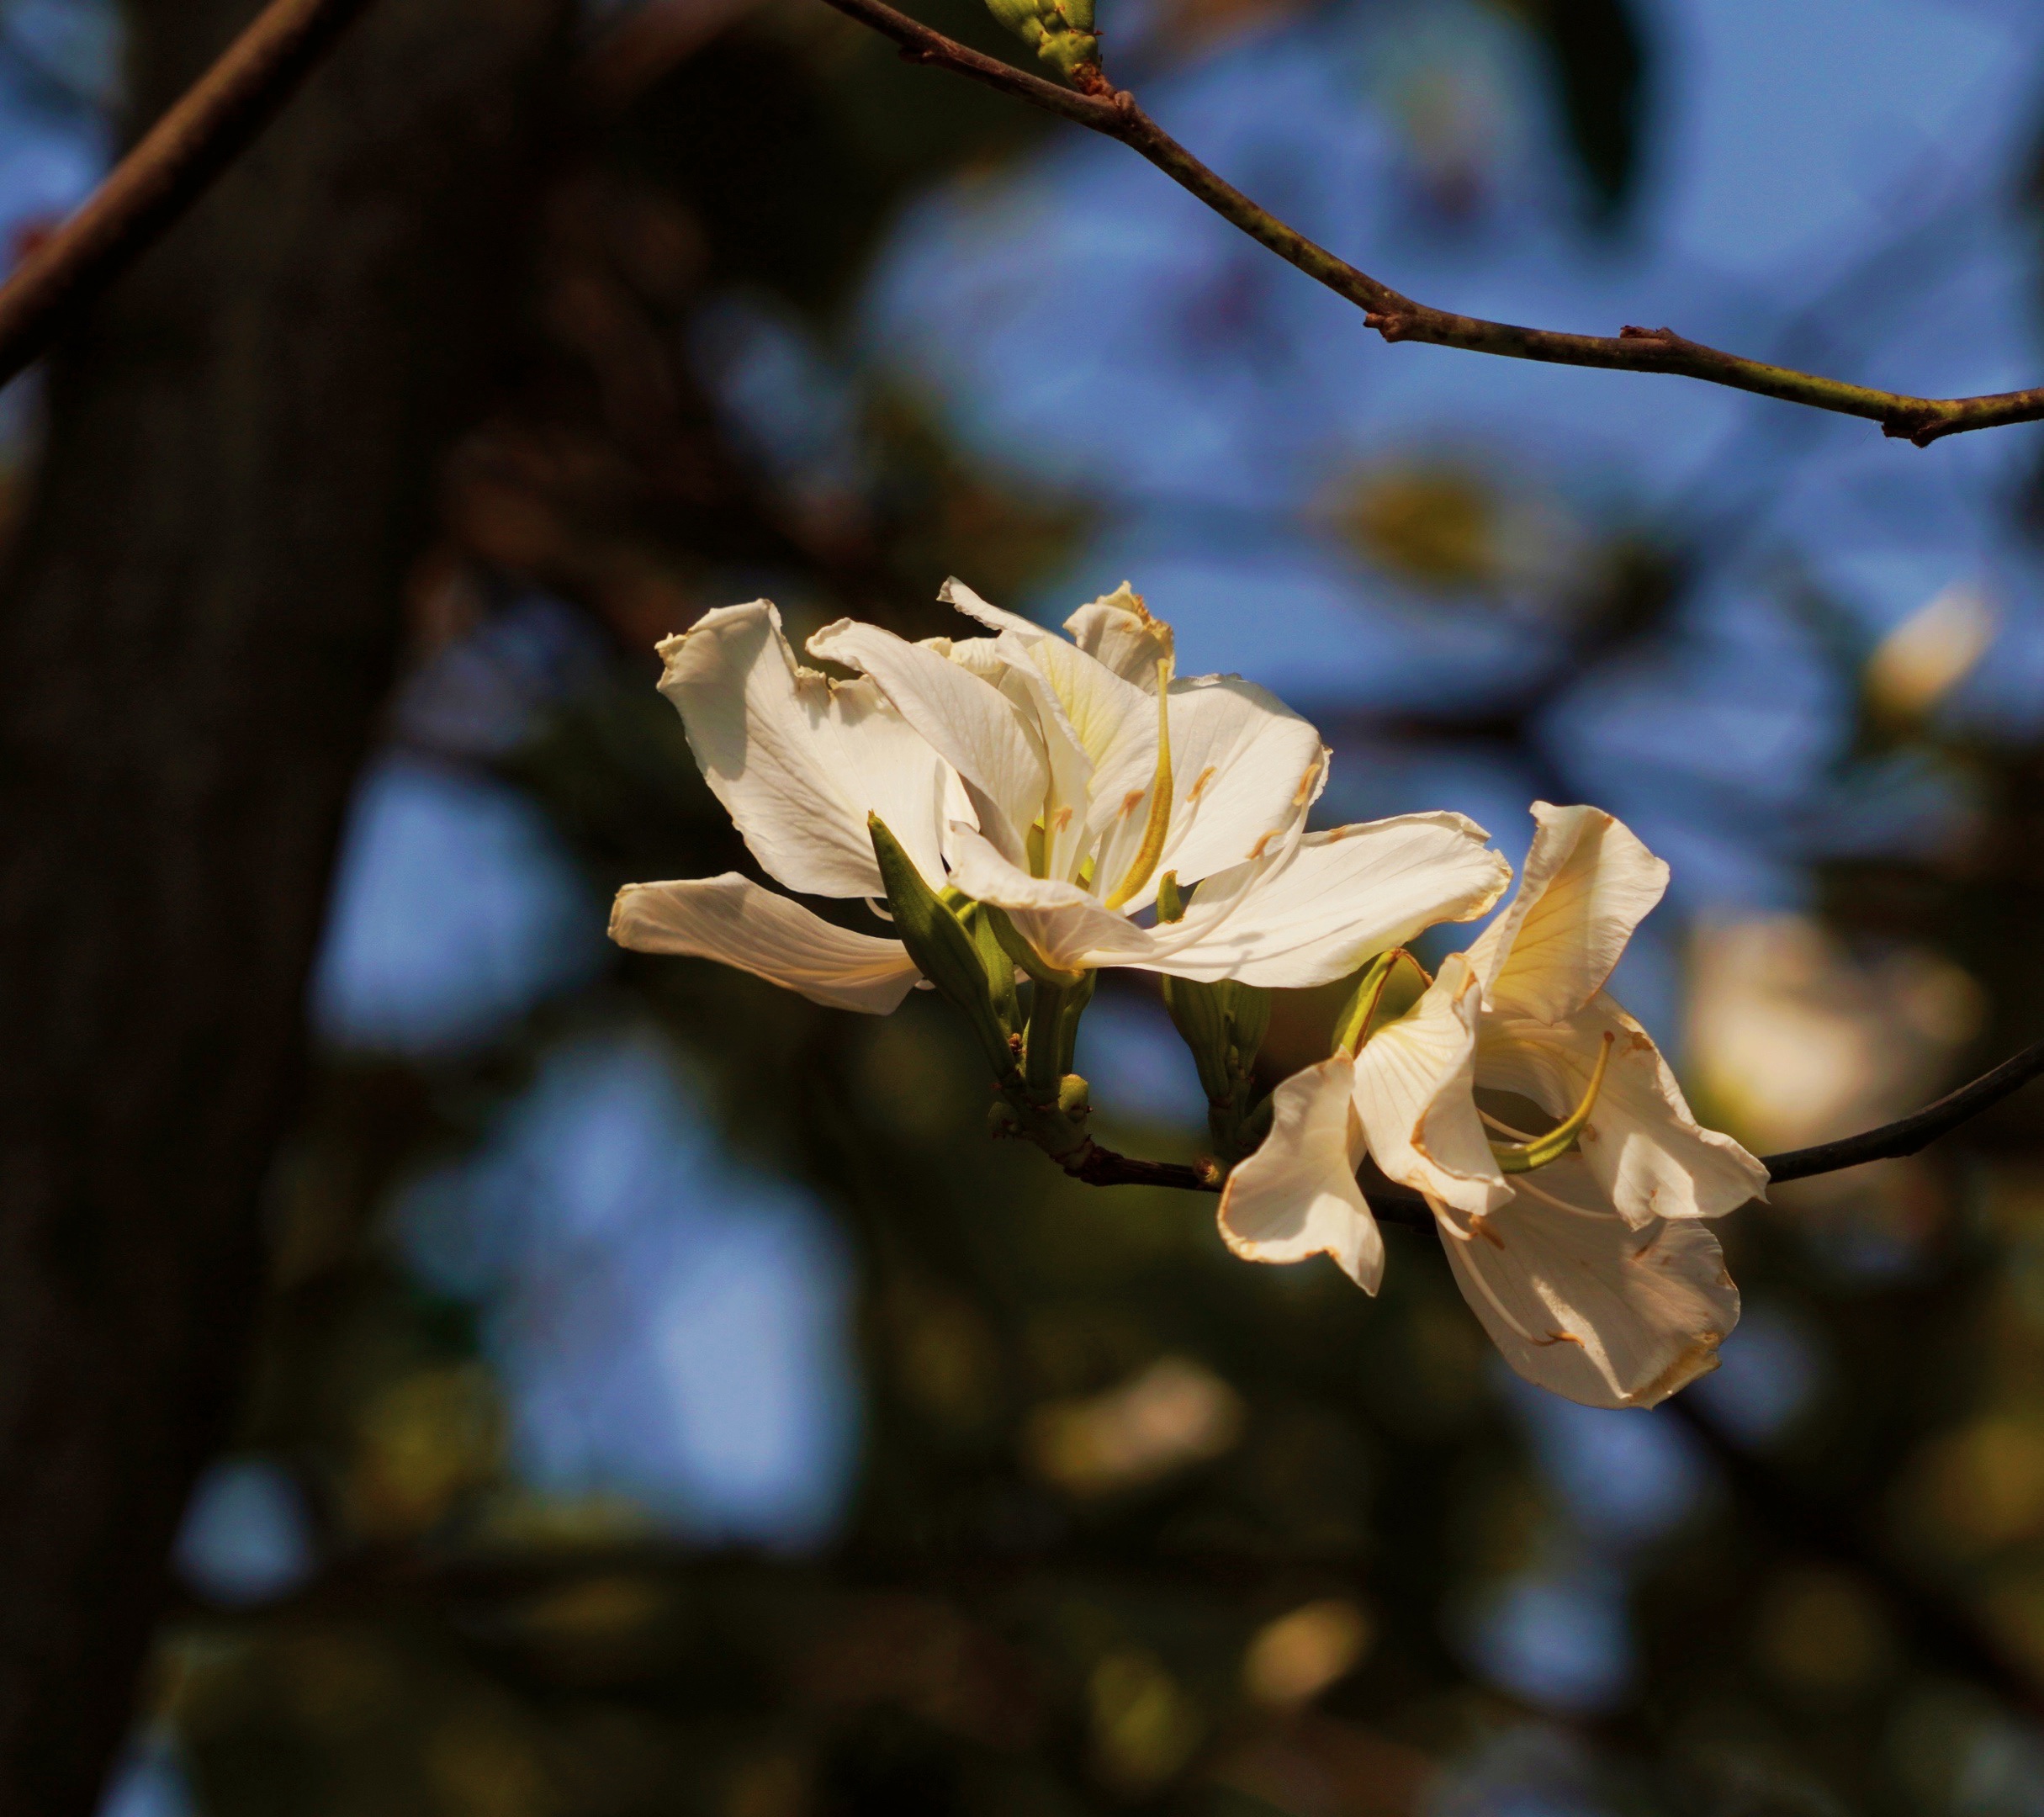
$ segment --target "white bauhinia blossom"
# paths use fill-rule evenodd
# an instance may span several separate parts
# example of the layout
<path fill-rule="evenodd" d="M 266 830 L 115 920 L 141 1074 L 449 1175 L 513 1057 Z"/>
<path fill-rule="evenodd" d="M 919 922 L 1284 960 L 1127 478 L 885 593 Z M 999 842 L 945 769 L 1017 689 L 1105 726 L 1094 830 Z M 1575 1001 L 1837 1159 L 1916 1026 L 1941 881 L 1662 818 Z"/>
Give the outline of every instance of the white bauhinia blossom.
<path fill-rule="evenodd" d="M 1231 1175 L 1221 1211 L 1223 1235 L 1239 1255 L 1283 1262 L 1326 1251 L 1372 1293 L 1381 1278 L 1383 1246 L 1353 1175 L 1365 1151 L 1390 1179 L 1419 1192 L 1432 1209 L 1464 1293 L 1513 1368 L 1531 1380 L 1587 1405 L 1650 1406 L 1715 1365 L 1718 1345 L 1736 1322 L 1740 1305 L 1715 1238 L 1698 1223 L 1765 1195 L 1766 1169 L 1728 1136 L 1699 1127 L 1652 1039 L 1602 988 L 1635 927 L 1664 892 L 1667 869 L 1615 818 L 1592 808 L 1534 804 L 1538 831 L 1517 896 L 1465 955 L 1452 955 L 1410 1009 L 1279 1087 L 1270 1138 Z M 1552 1161 L 1520 1151 L 1534 1138 L 1479 1108 L 1479 1089 L 1528 1099 L 1574 1134 L 1575 1149 Z"/>
<path fill-rule="evenodd" d="M 1325 778 L 1326 755 L 1314 728 L 1263 691 L 1232 676 L 1173 680 L 1173 634 L 1125 588 L 1074 613 L 1067 638 L 992 607 L 955 581 L 943 596 L 994 634 L 913 643 L 876 626 L 841 620 L 808 639 L 811 654 L 859 672 L 840 681 L 798 665 L 767 601 L 718 610 L 659 647 L 666 667 L 660 690 L 680 711 L 696 760 L 763 869 L 792 892 L 846 899 L 884 895 L 868 815 L 883 820 L 927 883 L 1003 909 L 1046 969 L 1061 974 L 1116 966 L 1271 987 L 1323 984 L 1438 920 L 1479 916 L 1496 900 L 1510 875 L 1480 829 L 1459 814 L 1420 814 L 1307 834 L 1304 818 Z M 617 898 L 612 936 L 635 949 L 712 957 L 838 1007 L 887 1013 L 918 979 L 899 941 L 843 930 L 734 874 L 717 878 L 628 886 Z M 1159 890 L 1183 886 L 1178 920 L 1156 919 Z"/>

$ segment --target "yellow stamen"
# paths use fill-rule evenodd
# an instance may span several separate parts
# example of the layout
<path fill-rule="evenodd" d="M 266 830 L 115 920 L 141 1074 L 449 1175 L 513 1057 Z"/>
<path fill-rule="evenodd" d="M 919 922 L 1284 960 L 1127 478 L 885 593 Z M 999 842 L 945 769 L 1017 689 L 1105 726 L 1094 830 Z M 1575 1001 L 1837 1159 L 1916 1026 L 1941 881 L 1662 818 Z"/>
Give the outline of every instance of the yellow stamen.
<path fill-rule="evenodd" d="M 1158 701 L 1157 760 L 1150 808 L 1141 844 L 1126 874 L 1104 906 L 1118 910 L 1146 885 L 1161 858 L 1171 818 L 1173 787 L 1168 707 L 1172 663 L 1166 658 L 1157 662 Z"/>
<path fill-rule="evenodd" d="M 1522 1144 L 1490 1144 L 1501 1171 L 1507 1174 L 1529 1173 L 1554 1163 L 1567 1152 L 1588 1122 L 1604 1080 L 1614 1038 L 1608 1031 L 1602 1037 L 1598 1058 L 1585 1095 L 1570 1117 L 1546 1134 Z"/>

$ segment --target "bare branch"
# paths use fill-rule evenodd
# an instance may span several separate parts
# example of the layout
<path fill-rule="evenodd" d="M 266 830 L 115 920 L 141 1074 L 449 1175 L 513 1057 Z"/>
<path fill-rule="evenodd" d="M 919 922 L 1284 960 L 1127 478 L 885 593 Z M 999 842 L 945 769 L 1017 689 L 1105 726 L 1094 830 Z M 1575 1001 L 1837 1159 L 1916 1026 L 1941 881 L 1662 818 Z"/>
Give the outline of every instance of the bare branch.
<path fill-rule="evenodd" d="M 970 49 L 877 0 L 827 0 L 827 3 L 896 42 L 907 60 L 949 70 L 1128 145 L 1222 217 L 1300 270 L 1364 310 L 1364 321 L 1390 342 L 1415 342 L 1512 358 L 1584 368 L 1681 376 L 1879 423 L 1886 434 L 1925 447 L 1950 434 L 2044 419 L 2044 387 L 1968 398 L 1933 399 L 1893 393 L 1749 359 L 1688 340 L 1668 328 L 1623 327 L 1617 336 L 1589 336 L 1510 325 L 1447 311 L 1413 300 L 1335 256 L 1265 209 L 1209 168 L 1153 122 L 1127 91 L 1113 91 L 1102 77 L 1089 93 L 1069 90 Z"/>
<path fill-rule="evenodd" d="M 2044 1073 L 2044 1041 L 2022 1050 L 1986 1073 L 1914 1114 L 1855 1136 L 1761 1158 L 1773 1184 L 1839 1172 L 1876 1161 L 1912 1156 Z M 1142 1161 L 1088 1142 L 1077 1164 L 1067 1164 L 1072 1177 L 1093 1185 L 1145 1184 L 1211 1193 L 1221 1192 L 1226 1175 L 1215 1163 L 1190 1164 Z M 1368 1161 L 1364 1189 L 1379 1221 L 1427 1227 L 1433 1221 L 1421 1197 L 1384 1179 Z"/>
<path fill-rule="evenodd" d="M 1777 1183 L 1836 1172 L 1871 1162 L 1914 1155 L 1939 1137 L 1991 1107 L 2044 1073 L 2044 1041 L 2023 1050 L 1973 1081 L 1909 1116 L 1854 1136 L 1765 1157 L 1771 1179 Z"/>
<path fill-rule="evenodd" d="M 214 66 L 151 130 L 78 210 L 29 256 L 0 290 L 0 385 L 16 377 L 47 346 L 69 313 L 89 302 L 190 206 L 250 143 L 368 0 L 273 0 Z"/>

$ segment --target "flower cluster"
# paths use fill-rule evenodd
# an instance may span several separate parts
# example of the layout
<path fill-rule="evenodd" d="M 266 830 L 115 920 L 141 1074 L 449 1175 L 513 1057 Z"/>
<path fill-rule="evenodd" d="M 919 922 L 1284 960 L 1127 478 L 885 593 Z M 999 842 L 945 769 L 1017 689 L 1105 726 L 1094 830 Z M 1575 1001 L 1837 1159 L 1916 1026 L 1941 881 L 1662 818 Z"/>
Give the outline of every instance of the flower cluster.
<path fill-rule="evenodd" d="M 1422 813 L 1308 833 L 1329 758 L 1313 726 L 1237 676 L 1176 677 L 1173 634 L 1126 586 L 1075 612 L 1061 638 L 950 581 L 942 593 L 982 634 L 912 643 L 876 626 L 841 620 L 808 639 L 808 653 L 850 673 L 838 680 L 799 664 L 769 602 L 716 610 L 662 645 L 663 681 L 703 773 L 763 871 L 793 893 L 866 901 L 892 935 L 852 931 L 741 876 L 627 886 L 617 898 L 611 932 L 626 947 L 717 959 L 829 1005 L 884 1014 L 920 984 L 966 1012 L 993 1073 L 995 1131 L 1030 1139 L 1076 1173 L 1089 1165 L 1088 1086 L 1070 1071 L 1076 1028 L 1100 968 L 1154 971 L 1209 1094 L 1224 1239 L 1238 1256 L 1272 1263 L 1326 1253 L 1369 1293 L 1380 1283 L 1384 1245 L 1357 1177 L 1364 1160 L 1432 1210 L 1464 1293 L 1512 1367 L 1542 1386 L 1594 1406 L 1651 1406 L 1709 1368 L 1740 1308 L 1707 1221 L 1762 1194 L 1765 1169 L 1727 1136 L 1698 1127 L 1651 1038 L 1602 989 L 1635 926 L 1661 896 L 1667 867 L 1607 813 L 1536 803 L 1537 836 L 1511 905 L 1432 978 L 1404 948 L 1427 927 L 1486 914 L 1512 880 L 1484 830 L 1457 813 Z M 1252 1075 L 1273 991 L 1356 980 L 1323 1059 L 1258 1098 Z"/>

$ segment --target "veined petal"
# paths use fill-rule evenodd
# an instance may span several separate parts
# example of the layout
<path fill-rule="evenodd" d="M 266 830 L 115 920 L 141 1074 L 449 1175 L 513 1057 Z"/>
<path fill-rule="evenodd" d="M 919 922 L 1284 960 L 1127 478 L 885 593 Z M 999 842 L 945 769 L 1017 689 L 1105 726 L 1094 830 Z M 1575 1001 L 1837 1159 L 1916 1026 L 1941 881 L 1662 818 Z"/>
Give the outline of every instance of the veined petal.
<path fill-rule="evenodd" d="M 1173 683 L 1168 701 L 1175 800 L 1157 874 L 1172 870 L 1187 885 L 1261 855 L 1302 817 L 1325 782 L 1324 754 L 1317 730 L 1260 687 L 1233 676 L 1205 676 Z M 1094 829 L 1103 835 L 1103 871 L 1120 874 L 1141 842 L 1154 763 L 1154 734 L 1099 765 L 1094 790 Z M 1133 898 L 1131 907 L 1146 906 L 1154 889 Z"/>
<path fill-rule="evenodd" d="M 1072 882 L 1082 861 L 1087 840 L 1087 812 L 1095 764 L 1083 735 L 1072 719 L 1054 682 L 1056 640 L 1041 636 L 1028 641 L 1005 631 L 995 643 L 1007 665 L 1006 674 L 1028 700 L 1046 750 L 1051 784 L 1042 810 L 1045 834 L 1045 875 L 1058 881 Z"/>
<path fill-rule="evenodd" d="M 1001 686 L 1007 675 L 1008 664 L 998 650 L 996 638 L 977 638 L 961 639 L 937 637 L 919 640 L 919 646 L 935 652 L 965 668 L 996 687 Z"/>
<path fill-rule="evenodd" d="M 951 576 L 940 585 L 937 596 L 940 602 L 945 603 L 997 633 L 1011 633 L 1029 640 L 1054 635 L 1033 620 L 993 605 L 962 580 Z"/>
<path fill-rule="evenodd" d="M 1076 610 L 1064 622 L 1078 647 L 1124 679 L 1153 693 L 1159 662 L 1175 662 L 1174 636 L 1170 624 L 1150 615 L 1141 597 L 1125 581 L 1117 591 Z"/>
<path fill-rule="evenodd" d="M 908 642 L 885 629 L 846 619 L 827 627 L 809 639 L 812 654 L 866 671 L 903 717 L 966 780 L 984 833 L 1014 861 L 1026 862 L 1025 832 L 1043 808 L 1050 776 L 1040 736 L 1030 719 L 1003 692 L 969 669 L 930 649 Z"/>
<path fill-rule="evenodd" d="M 1471 961 L 1485 981 L 1485 999 L 1492 1007 L 1553 1022 L 1573 1014 L 1605 984 L 1639 922 L 1658 903 L 1668 882 L 1668 866 L 1608 813 L 1585 806 L 1560 808 L 1538 801 L 1531 807 L 1538 827 L 1513 902 L 1469 949 Z"/>
<path fill-rule="evenodd" d="M 1141 964 L 1156 938 L 1078 887 L 1058 880 L 1036 878 L 1009 861 L 984 838 L 960 824 L 951 829 L 951 882 L 965 894 L 1007 910 L 1018 931 L 1053 966 L 1067 970 L 1117 964 Z"/>
<path fill-rule="evenodd" d="M 711 878 L 625 886 L 615 900 L 608 932 L 617 944 L 639 951 L 709 958 L 744 971 L 828 1006 L 885 1015 L 895 1009 L 920 975 L 901 942 L 843 930 L 734 872 Z"/>
<path fill-rule="evenodd" d="M 680 713 L 690 746 L 703 774 L 762 867 L 791 889 L 839 898 L 870 896 L 882 890 L 866 822 L 869 813 L 881 813 L 927 881 L 941 885 L 945 763 L 867 680 L 839 683 L 797 664 L 771 603 L 760 601 L 711 611 L 688 631 L 659 644 L 665 666 L 659 689 Z"/>
<path fill-rule="evenodd" d="M 1459 814 L 1436 813 L 1409 815 L 1304 836 L 1290 861 L 1259 877 L 1242 904 L 1207 936 L 1181 947 L 1160 969 L 1207 982 L 1229 978 L 1266 988 L 1306 988 L 1343 977 L 1372 955 L 1403 944 L 1434 923 L 1469 920 L 1489 910 L 1510 880 L 1510 866 L 1485 845 L 1485 830 Z M 1236 873 L 1223 872 L 1201 885 L 1184 925 L 1197 930 L 1201 894 L 1226 891 Z"/>
<path fill-rule="evenodd" d="M 1284 1081 L 1274 1094 L 1272 1131 L 1258 1150 L 1231 1172 L 1218 1213 L 1221 1233 L 1231 1253 L 1252 1261 L 1284 1264 L 1326 1253 L 1367 1292 L 1374 1295 L 1382 1280 L 1384 1241 L 1354 1177 L 1363 1151 L 1362 1132 L 1353 1108 L 1353 1066 L 1348 1056 L 1340 1053 Z"/>
<path fill-rule="evenodd" d="M 1694 1221 L 1656 1221 L 1636 1231 L 1606 1207 L 1588 1171 L 1571 1156 L 1536 1175 L 1546 1199 L 1524 1194 L 1501 1208 L 1443 1232 L 1443 1244 L 1464 1295 L 1508 1363 L 1526 1380 L 1579 1403 L 1607 1408 L 1652 1406 L 1717 1365 L 1718 1346 L 1737 1323 L 1740 1302 L 1714 1235 Z"/>
<path fill-rule="evenodd" d="M 1697 1125 L 1672 1073 L 1649 1035 L 1608 994 L 1600 991 L 1580 1013 L 1558 1024 L 1522 1016 L 1485 1014 L 1480 1030 L 1476 1079 L 1485 1087 L 1518 1093 L 1560 1118 L 1582 1099 L 1607 1032 L 1614 1037 L 1610 1067 L 1579 1143 L 1581 1157 L 1616 1209 L 1635 1227 L 1658 1217 L 1687 1219 L 1721 1216 L 1766 1193 L 1766 1168 L 1730 1136 Z"/>
<path fill-rule="evenodd" d="M 1370 1152 L 1386 1176 L 1467 1213 L 1485 1212 L 1511 1199 L 1512 1190 L 1498 1166 L 1477 1114 L 1473 1094 L 1477 1021 L 1480 1014 L 1480 984 L 1462 955 L 1451 953 L 1429 990 L 1406 1015 L 1383 1027 L 1364 1044 L 1355 1062 L 1354 1100 Z"/>

